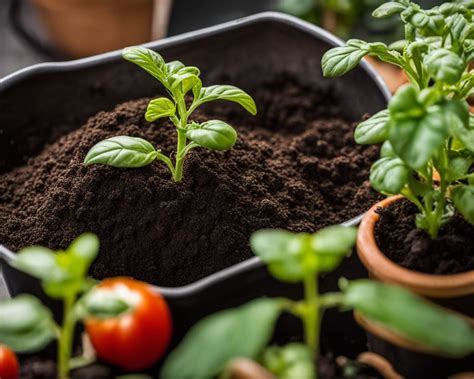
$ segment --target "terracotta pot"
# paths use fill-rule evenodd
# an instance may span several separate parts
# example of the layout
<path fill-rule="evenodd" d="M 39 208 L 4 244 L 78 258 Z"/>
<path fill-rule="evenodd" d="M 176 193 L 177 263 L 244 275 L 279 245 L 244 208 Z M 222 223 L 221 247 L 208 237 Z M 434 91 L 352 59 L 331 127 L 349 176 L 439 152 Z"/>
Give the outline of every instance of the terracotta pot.
<path fill-rule="evenodd" d="M 32 0 L 47 31 L 49 38 L 56 48 L 73 57 L 80 57 L 92 55 L 150 41 L 151 37 L 153 8 L 153 0 Z"/>
<path fill-rule="evenodd" d="M 383 282 L 396 284 L 409 289 L 418 294 L 426 297 L 434 302 L 452 309 L 470 317 L 474 317 L 474 271 L 450 275 L 434 275 L 413 271 L 403 267 L 390 260 L 378 247 L 375 239 L 374 228 L 380 216 L 376 213 L 377 208 L 386 207 L 396 201 L 400 200 L 402 196 L 392 196 L 376 204 L 365 214 L 360 225 L 357 240 L 357 251 L 360 259 L 369 272 L 370 276 L 378 279 Z"/>

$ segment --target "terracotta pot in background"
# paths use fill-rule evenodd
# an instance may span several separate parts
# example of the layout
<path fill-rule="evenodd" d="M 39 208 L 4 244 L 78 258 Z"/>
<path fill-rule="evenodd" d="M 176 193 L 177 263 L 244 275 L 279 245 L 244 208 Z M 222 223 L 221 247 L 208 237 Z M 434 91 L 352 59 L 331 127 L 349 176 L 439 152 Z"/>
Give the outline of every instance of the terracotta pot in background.
<path fill-rule="evenodd" d="M 92 55 L 150 41 L 151 37 L 154 0 L 32 0 L 48 34 L 51 43 L 55 45 L 57 49 L 73 57 L 80 57 Z M 169 5 L 167 10 L 169 15 Z M 153 36 L 157 38 L 161 36 Z"/>
<path fill-rule="evenodd" d="M 401 196 L 392 196 L 374 205 L 366 214 L 360 224 L 357 241 L 357 250 L 359 257 L 371 276 L 384 282 L 396 284 L 411 290 L 420 295 L 424 296 L 437 303 L 457 311 L 469 317 L 474 318 L 474 271 L 448 275 L 434 275 L 412 271 L 397 264 L 384 255 L 378 247 L 375 239 L 374 230 L 376 224 L 379 219 L 376 209 L 382 207 L 386 207 L 402 198 Z"/>

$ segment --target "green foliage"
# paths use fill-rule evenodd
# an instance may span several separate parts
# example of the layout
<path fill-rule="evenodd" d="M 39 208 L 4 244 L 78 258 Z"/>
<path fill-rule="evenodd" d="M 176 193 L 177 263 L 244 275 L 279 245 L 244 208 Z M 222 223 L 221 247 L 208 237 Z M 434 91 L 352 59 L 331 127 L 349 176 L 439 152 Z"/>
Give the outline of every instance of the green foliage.
<path fill-rule="evenodd" d="M 34 352 L 43 349 L 49 342 L 55 338 L 55 325 L 49 310 L 44 306 L 34 297 L 30 295 L 21 295 L 13 299 L 0 302 L 0 341 L 15 351 L 22 353 Z"/>
<path fill-rule="evenodd" d="M 303 283 L 305 296 L 303 300 L 293 300 L 281 298 L 254 300 L 240 307 L 219 312 L 205 318 L 196 324 L 166 360 L 160 375 L 161 379 L 176 378 L 208 378 L 217 376 L 232 360 L 242 357 L 258 360 L 278 378 L 300 378 L 317 379 L 314 357 L 318 357 L 321 319 L 324 309 L 338 307 L 344 310 L 354 309 L 372 321 L 431 350 L 454 356 L 464 356 L 474 351 L 474 333 L 467 321 L 403 289 L 370 280 L 340 281 L 341 292 L 318 294 L 318 275 L 323 272 L 334 270 L 341 260 L 354 245 L 356 236 L 356 228 L 340 226 L 331 226 L 312 234 L 269 229 L 257 231 L 252 235 L 250 243 L 252 250 L 266 263 L 271 274 L 278 280 Z M 271 337 L 277 319 L 284 310 L 302 321 L 304 329 L 304 344 L 294 343 L 282 347 L 272 346 L 265 348 Z"/>
<path fill-rule="evenodd" d="M 255 358 L 262 350 L 270 340 L 276 320 L 283 310 L 281 299 L 257 299 L 239 308 L 222 311 L 208 317 L 196 324 L 186 336 L 177 349 L 173 351 L 166 361 L 161 372 L 161 378 L 166 379 L 182 378 L 205 379 L 213 377 L 223 370 L 228 362 L 233 358 L 238 357 Z"/>
<path fill-rule="evenodd" d="M 388 108 L 359 124 L 355 132 L 356 143 L 373 144 L 384 143 L 380 160 L 373 165 L 371 172 L 371 183 L 376 190 L 386 194 L 401 194 L 418 206 L 417 226 L 425 231 L 434 239 L 453 214 L 453 205 L 472 224 L 473 220 L 470 204 L 474 203 L 473 193 L 467 187 L 469 178 L 467 174 L 474 159 L 474 124 L 468 110 L 467 99 L 474 91 L 474 72 L 469 68 L 474 58 L 474 28 L 472 4 L 467 2 L 449 3 L 426 10 L 407 0 L 387 2 L 374 11 L 374 16 L 380 18 L 398 14 L 405 29 L 405 39 L 395 45 L 387 46 L 381 43 L 370 43 L 358 40 L 348 40 L 346 45 L 329 50 L 322 58 L 323 75 L 330 77 L 342 75 L 354 68 L 364 56 L 371 55 L 403 69 L 411 83 L 400 88 L 390 101 Z M 433 180 L 435 173 L 439 174 L 440 181 Z"/>
<path fill-rule="evenodd" d="M 462 357 L 474 351 L 474 333 L 468 322 L 435 305 L 429 303 L 410 292 L 399 287 L 386 285 L 370 280 L 356 280 L 342 286 L 344 295 L 341 306 L 356 310 L 369 319 L 384 327 L 421 344 L 425 347 L 448 355 Z"/>
<path fill-rule="evenodd" d="M 85 165 L 98 164 L 103 164 L 115 167 L 131 168 L 146 166 L 156 160 L 161 160 L 169 169 L 175 181 L 181 181 L 183 173 L 183 166 L 186 155 L 194 148 L 200 147 L 218 151 L 231 149 L 235 144 L 237 137 L 236 131 L 228 124 L 222 121 L 215 120 L 199 123 L 188 120 L 196 108 L 207 102 L 218 100 L 224 100 L 237 103 L 254 116 L 257 112 L 255 102 L 247 93 L 236 87 L 229 85 L 215 85 L 208 87 L 203 87 L 200 77 L 200 71 L 197 67 L 187 66 L 178 61 L 167 62 L 155 51 L 142 47 L 130 47 L 124 49 L 122 54 L 124 58 L 140 67 L 160 82 L 166 89 L 170 97 L 162 97 L 151 100 L 147 108 L 145 119 L 150 123 L 162 118 L 169 118 L 177 130 L 178 137 L 174 163 L 170 158 L 154 148 L 149 142 L 137 137 L 118 136 L 101 141 L 92 147 L 86 156 L 84 161 Z M 192 93 L 193 100 L 189 106 L 186 102 L 186 96 Z"/>
<path fill-rule="evenodd" d="M 94 234 L 86 233 L 76 238 L 65 251 L 55 251 L 39 246 L 32 246 L 20 250 L 15 261 L 16 268 L 40 280 L 44 291 L 49 297 L 62 300 L 63 304 L 63 321 L 60 326 L 55 323 L 49 310 L 34 297 L 30 295 L 20 295 L 14 299 L 0 302 L 0 342 L 19 352 L 36 352 L 42 349 L 54 339 L 58 340 L 57 356 L 59 377 L 68 378 L 71 365 L 72 348 L 75 325 L 82 315 L 82 302 L 78 300 L 78 296 L 89 291 L 96 284 L 93 280 L 87 277 L 88 269 L 98 254 L 99 248 L 99 240 Z M 102 298 L 101 309 L 111 302 L 106 298 Z"/>

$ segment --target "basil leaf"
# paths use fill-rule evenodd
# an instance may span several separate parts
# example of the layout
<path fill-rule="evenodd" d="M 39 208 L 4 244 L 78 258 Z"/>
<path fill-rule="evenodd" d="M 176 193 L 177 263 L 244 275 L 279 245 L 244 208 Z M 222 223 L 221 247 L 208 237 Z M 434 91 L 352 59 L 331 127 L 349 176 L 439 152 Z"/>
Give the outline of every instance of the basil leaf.
<path fill-rule="evenodd" d="M 425 109 L 418 103 L 410 103 L 413 98 L 413 91 L 416 91 L 410 84 L 408 87 L 404 87 L 396 93 L 389 105 L 390 115 L 390 120 L 389 140 L 396 154 L 409 166 L 414 169 L 419 169 L 426 165 L 427 163 L 443 144 L 448 136 L 448 125 L 453 112 L 450 112 L 449 102 L 429 106 Z M 407 98 L 402 98 L 407 94 Z"/>
<path fill-rule="evenodd" d="M 144 47 L 138 46 L 128 47 L 122 50 L 122 57 L 127 60 L 137 65 L 154 77 L 159 80 L 162 84 L 166 86 L 166 79 L 167 69 L 164 61 L 160 54 L 154 51 Z"/>
<path fill-rule="evenodd" d="M 95 288 L 83 298 L 81 302 L 85 313 L 84 316 L 88 316 L 101 319 L 114 318 L 130 310 L 132 306 L 120 295 L 113 291 L 108 290 L 104 288 Z"/>
<path fill-rule="evenodd" d="M 180 69 L 169 77 L 169 83 L 172 90 L 180 89 L 181 94 L 185 94 L 195 86 L 202 87 L 200 78 L 199 80 L 200 70 L 196 67 L 191 66 L 187 66 Z"/>
<path fill-rule="evenodd" d="M 314 362 L 314 354 L 306 345 L 299 343 L 291 343 L 282 347 L 278 346 L 272 346 L 266 349 L 263 355 L 263 365 L 279 379 L 292 379 L 296 378 L 305 379 L 311 379 L 315 378 L 316 368 Z"/>
<path fill-rule="evenodd" d="M 170 117 L 175 115 L 176 109 L 175 105 L 172 101 L 167 98 L 160 98 L 154 99 L 149 102 L 145 116 L 145 118 L 149 123 L 163 117 Z"/>
<path fill-rule="evenodd" d="M 234 86 L 230 85 L 214 85 L 207 87 L 203 87 L 200 91 L 199 95 L 192 107 L 193 110 L 200 105 L 204 103 L 216 100 L 222 100 L 231 101 L 239 104 L 252 115 L 257 115 L 257 109 L 256 105 L 254 101 L 250 95 L 244 91 Z"/>
<path fill-rule="evenodd" d="M 348 72 L 357 66 L 363 57 L 368 54 L 368 50 L 369 49 L 355 46 L 345 46 L 333 48 L 325 53 L 322 58 L 322 65 L 323 75 L 326 77 L 333 77 L 340 76 Z"/>
<path fill-rule="evenodd" d="M 397 14 L 403 11 L 406 7 L 402 4 L 395 2 L 391 1 L 383 4 L 373 11 L 372 16 L 376 18 L 382 18 L 389 17 L 393 15 Z"/>
<path fill-rule="evenodd" d="M 305 268 L 303 261 L 303 257 L 307 249 L 310 249 L 309 242 L 310 235 L 305 233 L 292 233 L 286 230 L 274 229 L 263 229 L 257 231 L 251 235 L 250 244 L 252 251 L 257 255 L 265 262 L 270 273 L 277 279 L 288 282 L 298 282 L 302 280 L 304 276 Z"/>
<path fill-rule="evenodd" d="M 177 72 L 181 69 L 185 67 L 185 65 L 180 61 L 175 60 L 177 61 L 172 61 L 165 64 L 165 70 L 168 75 L 169 76 L 176 73 Z"/>
<path fill-rule="evenodd" d="M 456 208 L 464 217 L 469 223 L 474 224 L 474 185 L 460 185 L 455 187 L 452 191 L 452 199 L 454 204 Z"/>
<path fill-rule="evenodd" d="M 312 246 L 318 255 L 345 255 L 353 248 L 357 235 L 357 228 L 339 225 L 333 225 L 322 229 L 312 235 Z"/>
<path fill-rule="evenodd" d="M 210 120 L 199 125 L 198 128 L 188 130 L 186 133 L 187 138 L 202 147 L 214 150 L 227 150 L 233 147 L 237 139 L 237 132 L 228 124 L 219 120 Z"/>
<path fill-rule="evenodd" d="M 67 252 L 77 257 L 81 260 L 88 266 L 94 261 L 98 254 L 100 245 L 98 237 L 94 234 L 90 233 L 83 233 L 74 240 L 69 246 Z"/>
<path fill-rule="evenodd" d="M 473 162 L 473 158 L 455 152 L 451 152 L 449 159 L 449 164 L 447 172 L 447 182 L 453 182 L 459 179 L 468 173 L 471 166 Z"/>
<path fill-rule="evenodd" d="M 389 141 L 385 141 L 381 146 L 380 155 L 382 158 L 387 157 L 394 157 L 396 156 L 392 146 Z"/>
<path fill-rule="evenodd" d="M 258 356 L 271 338 L 276 320 L 282 311 L 281 301 L 277 299 L 256 299 L 238 308 L 221 311 L 198 322 L 188 333 L 176 349 L 167 358 L 161 371 L 160 378 L 165 379 L 185 378 L 200 379 L 207 379 L 213 377 L 222 371 L 230 360 L 237 357 L 254 358 Z"/>
<path fill-rule="evenodd" d="M 84 162 L 85 165 L 98 164 L 104 164 L 115 167 L 126 167 L 130 168 L 135 167 L 140 167 L 148 165 L 156 159 L 156 152 L 153 146 L 147 141 L 141 138 L 124 136 L 117 136 L 101 141 L 93 146 L 86 156 Z"/>
<path fill-rule="evenodd" d="M 389 112 L 387 109 L 379 112 L 374 115 L 370 118 L 362 122 L 357 126 L 354 134 L 355 140 L 358 144 L 373 144 L 380 143 L 384 141 L 388 138 L 388 128 Z"/>
<path fill-rule="evenodd" d="M 0 342 L 6 345 L 15 351 L 22 353 L 40 351 L 56 336 L 54 325 L 50 311 L 44 306 L 34 297 L 30 295 L 21 295 L 13 299 L 0 302 Z"/>
<path fill-rule="evenodd" d="M 371 168 L 370 177 L 370 181 L 374 189 L 385 194 L 399 194 L 408 181 L 409 180 L 410 170 L 400 158 L 396 157 L 384 157 L 374 163 Z"/>
<path fill-rule="evenodd" d="M 344 296 L 343 303 L 347 308 L 353 308 L 372 321 L 390 330 L 419 343 L 427 347 L 451 356 L 465 356 L 474 350 L 474 333 L 468 322 L 436 305 L 430 303 L 418 296 L 400 287 L 387 285 L 374 281 L 361 279 L 350 282 L 343 289 Z"/>
<path fill-rule="evenodd" d="M 450 124 L 450 129 L 451 133 L 456 139 L 460 141 L 465 148 L 474 153 L 474 118 L 471 114 L 469 117 L 469 122 L 465 125 L 460 119 L 456 120 L 454 118 Z"/>
<path fill-rule="evenodd" d="M 428 72 L 434 80 L 443 82 L 449 84 L 456 84 L 460 79 L 465 69 L 465 62 L 455 53 L 447 49 L 442 48 L 431 51 L 424 58 L 424 63 L 426 66 Z"/>
<path fill-rule="evenodd" d="M 14 264 L 16 268 L 39 279 L 47 279 L 55 270 L 56 272 L 59 268 L 57 264 L 55 253 L 51 250 L 44 247 L 36 246 L 32 246 L 21 249 L 18 253 Z"/>

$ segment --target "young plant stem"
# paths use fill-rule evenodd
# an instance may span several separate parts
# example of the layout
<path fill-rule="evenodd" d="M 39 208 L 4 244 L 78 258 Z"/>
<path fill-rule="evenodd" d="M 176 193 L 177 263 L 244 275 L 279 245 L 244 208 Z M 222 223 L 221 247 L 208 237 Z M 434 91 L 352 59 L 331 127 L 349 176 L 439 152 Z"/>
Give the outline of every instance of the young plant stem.
<path fill-rule="evenodd" d="M 72 353 L 73 343 L 73 338 L 76 319 L 73 310 L 76 297 L 74 293 L 66 297 L 64 300 L 63 313 L 64 311 L 63 320 L 63 324 L 60 330 L 57 356 L 58 366 L 58 379 L 69 379 L 70 363 L 70 358 Z"/>
<path fill-rule="evenodd" d="M 176 162 L 173 174 L 173 179 L 177 182 L 181 181 L 183 176 L 183 167 L 185 155 L 186 151 L 185 152 L 187 142 L 186 133 L 187 118 L 188 116 L 184 99 L 179 95 L 174 98 L 178 98 L 177 104 L 179 117 L 179 124 L 177 130 L 178 138 L 177 145 L 177 149 Z"/>
<path fill-rule="evenodd" d="M 318 358 L 319 350 L 319 334 L 320 318 L 319 311 L 318 288 L 318 281 L 314 274 L 310 273 L 305 275 L 304 281 L 305 301 L 305 307 L 303 315 L 303 323 L 306 343 L 315 355 L 316 359 Z"/>

